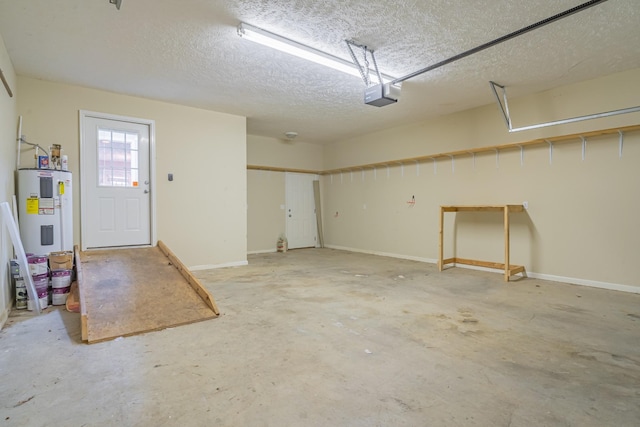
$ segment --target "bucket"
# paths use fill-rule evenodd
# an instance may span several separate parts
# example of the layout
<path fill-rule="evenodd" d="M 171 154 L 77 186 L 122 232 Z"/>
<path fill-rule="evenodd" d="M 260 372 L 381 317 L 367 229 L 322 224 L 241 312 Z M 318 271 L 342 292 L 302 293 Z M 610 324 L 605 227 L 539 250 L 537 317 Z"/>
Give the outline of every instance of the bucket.
<path fill-rule="evenodd" d="M 68 288 L 71 283 L 71 276 L 72 270 L 59 269 L 61 270 L 53 270 L 51 273 L 51 281 L 53 289 L 60 288 Z"/>
<path fill-rule="evenodd" d="M 288 246 L 288 242 L 286 238 L 280 237 L 277 242 L 277 252 L 287 252 Z"/>
<path fill-rule="evenodd" d="M 39 301 L 41 311 L 43 309 L 49 308 L 48 307 L 48 295 L 45 295 L 45 296 L 38 299 Z M 27 310 L 31 311 L 35 311 L 34 310 L 33 302 L 31 300 L 27 300 Z"/>
<path fill-rule="evenodd" d="M 40 294 L 42 293 L 46 293 L 48 289 L 48 274 L 44 273 L 46 274 L 34 275 L 32 277 L 33 281 L 35 289 L 36 289 L 36 293 Z"/>
<path fill-rule="evenodd" d="M 33 255 L 28 257 L 29 271 L 32 276 L 37 276 L 49 273 L 48 272 L 48 264 L 46 256 L 38 255 Z"/>
<path fill-rule="evenodd" d="M 16 309 L 27 309 L 27 293 L 25 281 L 21 278 L 17 278 L 15 281 L 16 295 Z"/>
<path fill-rule="evenodd" d="M 63 288 L 58 288 L 54 287 L 52 291 L 52 305 L 62 305 L 66 304 L 66 301 L 70 291 L 70 286 Z"/>
<path fill-rule="evenodd" d="M 48 274 L 33 276 L 34 285 L 41 309 L 44 309 L 48 307 L 48 284 L 49 280 L 48 278 Z M 27 302 L 27 309 L 33 312 L 33 301 L 29 299 Z"/>

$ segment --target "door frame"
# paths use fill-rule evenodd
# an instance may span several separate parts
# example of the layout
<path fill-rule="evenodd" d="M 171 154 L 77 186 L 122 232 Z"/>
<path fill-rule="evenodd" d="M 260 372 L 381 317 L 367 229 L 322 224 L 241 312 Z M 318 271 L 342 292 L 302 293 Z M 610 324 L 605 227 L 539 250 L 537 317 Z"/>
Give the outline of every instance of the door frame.
<path fill-rule="evenodd" d="M 314 173 L 286 172 L 285 173 L 285 236 L 289 239 L 290 232 L 288 216 L 289 203 L 290 203 L 289 197 L 289 193 L 287 188 L 288 178 L 290 176 L 311 176 L 313 181 L 319 179 L 319 175 Z M 319 248 L 319 242 L 317 226 L 317 206 L 315 206 L 315 199 L 313 193 L 313 184 L 311 190 L 311 199 L 314 200 L 314 216 L 316 217 L 316 221 L 314 223 L 315 237 L 314 246 L 308 246 L 310 247 Z"/>
<path fill-rule="evenodd" d="M 156 165 L 155 132 L 155 120 L 146 119 L 84 110 L 79 110 L 79 120 L 80 142 L 79 152 L 80 154 L 80 212 L 81 250 L 86 251 L 87 247 L 84 239 L 87 234 L 84 218 L 87 211 L 87 197 L 88 185 L 87 168 L 83 166 L 91 159 L 86 159 L 86 150 L 83 149 L 84 145 L 84 135 L 85 119 L 92 118 L 111 120 L 132 123 L 149 126 L 149 168 L 150 204 L 149 208 L 150 214 L 150 245 L 143 245 L 140 247 L 157 246 L 156 191 L 157 191 L 156 182 Z"/>

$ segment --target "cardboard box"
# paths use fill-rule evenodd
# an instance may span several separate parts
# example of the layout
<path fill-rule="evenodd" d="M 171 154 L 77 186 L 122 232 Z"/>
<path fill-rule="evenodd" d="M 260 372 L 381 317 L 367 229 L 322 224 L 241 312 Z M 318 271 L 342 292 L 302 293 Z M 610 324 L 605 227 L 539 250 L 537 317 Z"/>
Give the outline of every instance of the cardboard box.
<path fill-rule="evenodd" d="M 51 252 L 49 256 L 49 268 L 52 270 L 71 270 L 73 267 L 73 252 L 69 251 L 62 251 L 60 252 Z"/>

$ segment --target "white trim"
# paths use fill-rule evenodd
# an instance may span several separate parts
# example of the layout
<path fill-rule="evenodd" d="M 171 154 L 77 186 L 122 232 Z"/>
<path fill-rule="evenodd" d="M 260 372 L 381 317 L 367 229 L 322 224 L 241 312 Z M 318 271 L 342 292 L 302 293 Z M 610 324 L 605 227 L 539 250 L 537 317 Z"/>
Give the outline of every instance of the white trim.
<path fill-rule="evenodd" d="M 2 330 L 8 320 L 11 309 L 11 307 L 6 307 L 2 313 L 0 313 L 0 330 Z"/>
<path fill-rule="evenodd" d="M 277 252 L 277 249 L 269 249 L 267 250 L 248 251 L 247 254 L 249 255 L 262 254 L 269 253 L 273 253 Z"/>
<path fill-rule="evenodd" d="M 325 248 L 354 252 L 358 253 L 369 254 L 379 256 L 383 256 L 393 258 L 403 259 L 415 261 L 428 263 L 437 264 L 437 260 L 433 259 L 404 255 L 397 254 L 384 252 L 365 250 L 353 248 L 325 244 Z"/>
<path fill-rule="evenodd" d="M 79 120 L 80 142 L 79 152 L 80 156 L 79 162 L 80 172 L 80 197 L 81 201 L 80 208 L 80 242 L 82 251 L 87 250 L 84 240 L 84 236 L 86 236 L 85 223 L 82 219 L 83 213 L 87 211 L 86 200 L 86 172 L 83 166 L 85 162 L 83 150 L 84 130 L 84 121 L 88 118 L 93 118 L 120 121 L 149 126 L 149 158 L 150 202 L 150 229 L 151 247 L 157 246 L 157 223 L 156 202 L 157 198 L 156 175 L 156 150 L 155 127 L 155 120 L 138 118 L 83 110 L 79 110 Z"/>
<path fill-rule="evenodd" d="M 313 174 L 294 172 L 285 172 L 285 208 L 284 212 L 285 222 L 285 236 L 289 238 L 291 229 L 290 223 L 288 219 L 289 217 L 288 212 L 291 204 L 289 187 L 289 181 L 290 177 L 294 176 L 299 177 L 304 177 L 305 180 L 310 176 L 312 176 L 312 180 L 319 180 L 319 174 Z M 303 249 L 308 247 L 319 248 L 317 224 L 314 228 L 315 233 L 314 242 L 314 246 L 306 246 L 291 248 L 292 249 Z M 311 197 L 314 201 L 314 217 L 317 217 L 317 207 L 315 207 L 315 200 L 313 192 L 313 185 L 311 188 Z M 313 222 L 317 222 L 317 218 L 316 220 Z"/>
<path fill-rule="evenodd" d="M 244 266 L 248 265 L 248 261 L 244 260 L 246 261 L 239 261 L 213 265 L 199 265 L 188 267 L 190 271 L 206 270 L 222 268 L 233 267 Z"/>
<path fill-rule="evenodd" d="M 576 278 L 532 272 L 527 271 L 527 276 L 532 278 L 569 284 L 596 288 L 616 291 L 640 294 L 640 286 L 634 286 Z M 416 261 L 437 264 L 437 260 L 419 257 L 364 250 L 357 249 L 332 245 L 325 245 L 326 248 L 369 254 Z M 459 264 L 452 265 L 461 268 L 497 273 L 505 273 L 500 269 L 493 269 L 484 267 Z"/>
<path fill-rule="evenodd" d="M 574 278 L 531 272 L 533 273 L 527 273 L 529 277 L 544 280 L 573 284 L 583 286 L 603 289 L 640 294 L 640 286 L 635 286 L 611 283 L 578 278 Z"/>

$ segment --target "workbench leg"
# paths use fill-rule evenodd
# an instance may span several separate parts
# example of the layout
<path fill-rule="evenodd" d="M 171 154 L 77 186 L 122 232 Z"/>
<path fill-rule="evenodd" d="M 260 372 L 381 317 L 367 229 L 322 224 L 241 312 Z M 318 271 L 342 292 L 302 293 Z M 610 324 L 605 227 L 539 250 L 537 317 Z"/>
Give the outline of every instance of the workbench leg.
<path fill-rule="evenodd" d="M 438 267 L 439 271 L 443 271 L 443 237 L 444 215 L 444 210 L 441 206 L 440 208 L 439 231 L 439 250 Z"/>
<path fill-rule="evenodd" d="M 508 206 L 505 206 L 504 211 L 504 235 L 505 243 L 504 241 L 505 253 L 505 265 L 504 279 L 507 283 L 510 278 L 510 252 L 509 243 L 510 239 L 509 236 L 509 210 Z"/>

